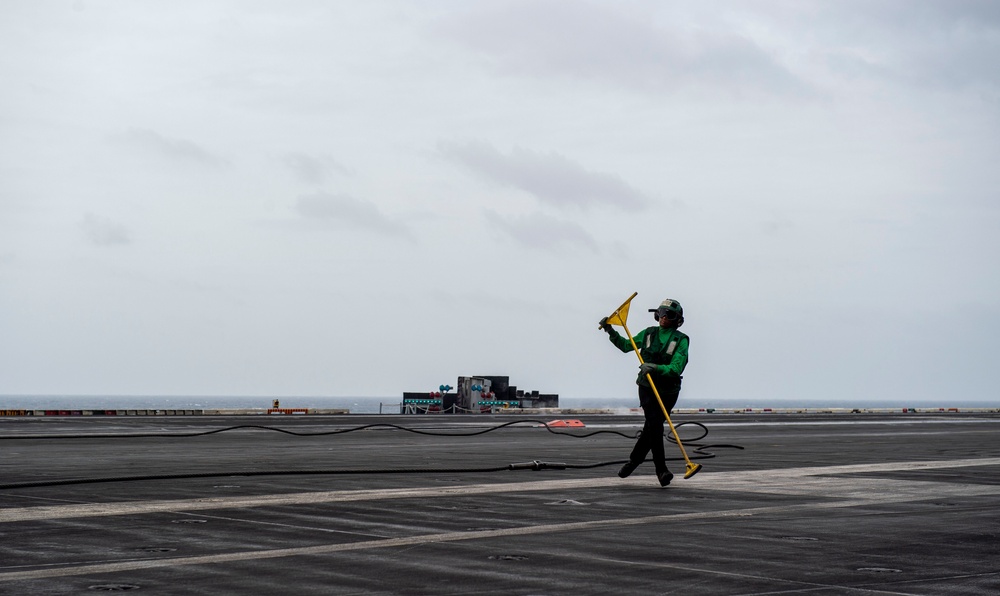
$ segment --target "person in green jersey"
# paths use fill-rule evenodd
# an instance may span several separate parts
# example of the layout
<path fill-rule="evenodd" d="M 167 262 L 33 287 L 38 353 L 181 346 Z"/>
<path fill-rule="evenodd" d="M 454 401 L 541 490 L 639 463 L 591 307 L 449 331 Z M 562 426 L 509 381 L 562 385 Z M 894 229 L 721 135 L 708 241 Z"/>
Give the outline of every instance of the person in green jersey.
<path fill-rule="evenodd" d="M 643 359 L 637 380 L 639 401 L 644 413 L 644 425 L 626 464 L 619 470 L 618 475 L 622 478 L 629 476 L 651 452 L 657 478 L 661 486 L 667 486 L 673 477 L 665 462 L 664 437 L 664 424 L 666 419 L 647 378 L 651 377 L 666 409 L 669 414 L 677 401 L 681 387 L 682 375 L 688 361 L 689 337 L 677 329 L 684 323 L 683 310 L 678 300 L 666 299 L 655 309 L 650 309 L 658 323 L 641 331 L 633 337 Z M 623 352 L 633 352 L 632 343 L 616 331 L 604 318 L 601 322 L 601 328 L 608 333 L 611 342 Z"/>

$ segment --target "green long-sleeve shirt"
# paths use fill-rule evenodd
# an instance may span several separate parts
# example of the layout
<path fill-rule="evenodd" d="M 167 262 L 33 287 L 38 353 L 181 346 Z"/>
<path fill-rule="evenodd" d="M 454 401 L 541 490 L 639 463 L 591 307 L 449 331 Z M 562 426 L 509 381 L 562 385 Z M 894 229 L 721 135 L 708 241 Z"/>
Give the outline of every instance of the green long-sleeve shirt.
<path fill-rule="evenodd" d="M 680 387 L 682 375 L 688 361 L 689 337 L 675 328 L 664 328 L 657 325 L 642 330 L 633 337 L 644 362 L 650 362 L 658 365 L 653 377 L 658 388 Z M 623 352 L 631 352 L 633 348 L 627 337 L 623 337 L 613 329 L 609 335 L 610 341 Z M 640 374 L 636 383 L 647 385 L 645 375 Z M 669 353 L 672 342 L 675 342 L 672 353 Z"/>

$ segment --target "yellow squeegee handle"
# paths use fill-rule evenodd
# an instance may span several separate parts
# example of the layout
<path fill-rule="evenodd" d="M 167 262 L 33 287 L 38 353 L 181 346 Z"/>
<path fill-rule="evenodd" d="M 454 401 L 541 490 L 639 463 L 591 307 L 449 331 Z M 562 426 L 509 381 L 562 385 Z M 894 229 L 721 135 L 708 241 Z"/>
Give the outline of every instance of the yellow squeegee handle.
<path fill-rule="evenodd" d="M 658 403 L 662 411 L 681 452 L 686 462 L 688 473 L 685 477 L 689 477 L 700 468 L 700 464 L 693 464 L 688 457 L 668 412 L 663 403 L 651 375 L 647 373 L 646 377 L 649 382 Z M 627 326 L 623 323 L 623 327 L 641 365 L 644 362 L 637 346 Z"/>

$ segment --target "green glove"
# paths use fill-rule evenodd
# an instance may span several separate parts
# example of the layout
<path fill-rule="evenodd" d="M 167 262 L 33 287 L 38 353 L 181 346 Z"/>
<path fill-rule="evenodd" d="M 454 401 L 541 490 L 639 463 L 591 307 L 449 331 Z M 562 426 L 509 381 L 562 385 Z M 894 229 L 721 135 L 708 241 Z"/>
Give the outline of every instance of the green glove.
<path fill-rule="evenodd" d="M 653 374 L 657 373 L 658 365 L 656 364 L 647 362 L 643 362 L 640 366 L 640 371 L 642 375 Z"/>

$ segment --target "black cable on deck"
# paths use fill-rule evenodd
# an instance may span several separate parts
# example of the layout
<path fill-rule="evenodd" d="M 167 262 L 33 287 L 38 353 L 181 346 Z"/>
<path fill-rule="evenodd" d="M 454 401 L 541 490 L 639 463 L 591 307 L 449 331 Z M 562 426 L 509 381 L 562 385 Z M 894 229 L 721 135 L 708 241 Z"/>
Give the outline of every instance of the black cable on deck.
<path fill-rule="evenodd" d="M 501 466 L 476 468 L 384 468 L 277 470 L 256 470 L 124 476 L 43 480 L 0 484 L 0 490 L 88 484 L 225 477 L 284 476 L 295 475 L 355 475 L 378 474 L 428 474 L 492 473 L 501 471 L 584 469 L 623 464 L 626 460 L 579 464 L 535 461 Z M 389 423 L 368 424 L 345 429 L 315 432 L 298 432 L 265 425 L 241 425 L 205 431 L 186 433 L 136 433 L 0 436 L 0 440 L 41 440 L 147 438 L 194 438 L 243 429 L 272 431 L 300 437 L 327 436 L 372 429 L 385 428 L 431 436 L 467 437 L 481 435 L 520 424 L 539 424 L 552 434 L 574 438 L 584 438 L 603 433 L 613 434 L 630 439 L 637 439 L 641 431 L 630 435 L 619 431 L 603 430 L 581 433 L 559 432 L 548 426 L 547 421 L 528 419 L 499 424 L 479 431 L 461 433 L 425 431 Z M 744 448 L 737 445 L 702 445 L 694 442 L 706 437 L 709 431 L 703 423 L 691 421 L 676 424 L 675 429 L 688 425 L 699 426 L 703 432 L 699 436 L 683 441 L 696 454 L 689 459 L 713 459 L 716 455 L 705 450 L 711 448 Z M 666 458 L 670 461 L 683 460 L 683 458 Z M 667 438 L 676 443 L 671 433 Z"/>

